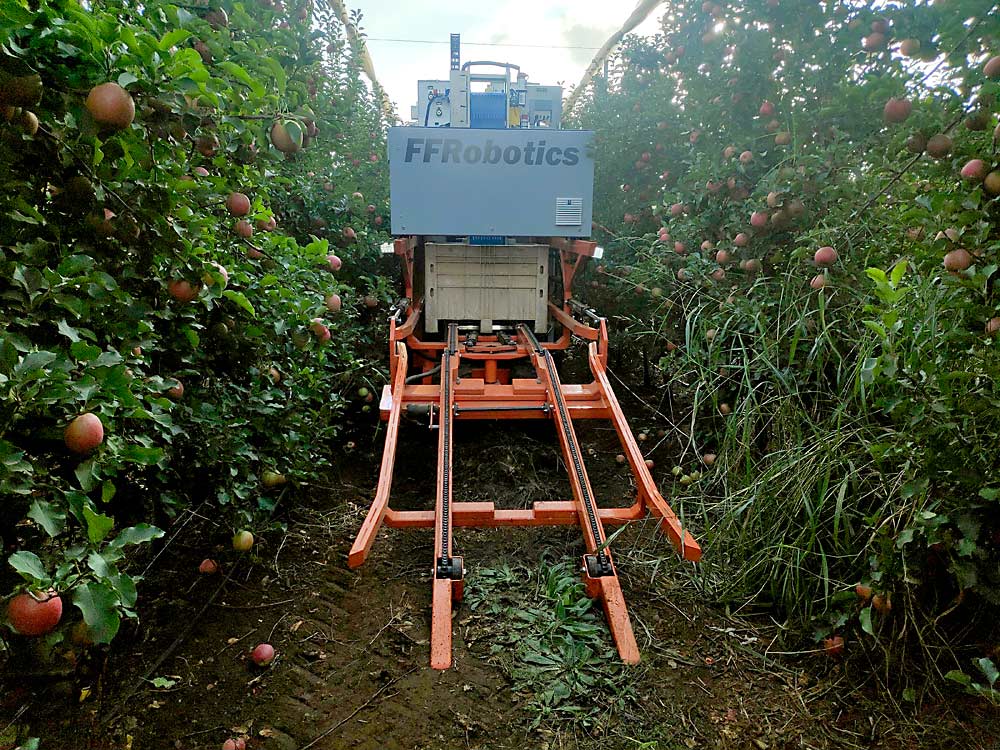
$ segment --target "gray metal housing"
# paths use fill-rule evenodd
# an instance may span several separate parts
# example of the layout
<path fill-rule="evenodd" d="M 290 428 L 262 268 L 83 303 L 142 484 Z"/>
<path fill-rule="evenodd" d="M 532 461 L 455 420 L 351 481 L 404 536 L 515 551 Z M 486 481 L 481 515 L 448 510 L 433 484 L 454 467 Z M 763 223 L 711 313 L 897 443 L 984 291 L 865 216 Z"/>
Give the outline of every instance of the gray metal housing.
<path fill-rule="evenodd" d="M 591 152 L 592 131 L 532 129 L 481 130 L 462 128 L 393 127 L 389 130 L 388 147 L 393 235 L 540 237 L 589 237 L 591 233 L 594 164 Z"/>

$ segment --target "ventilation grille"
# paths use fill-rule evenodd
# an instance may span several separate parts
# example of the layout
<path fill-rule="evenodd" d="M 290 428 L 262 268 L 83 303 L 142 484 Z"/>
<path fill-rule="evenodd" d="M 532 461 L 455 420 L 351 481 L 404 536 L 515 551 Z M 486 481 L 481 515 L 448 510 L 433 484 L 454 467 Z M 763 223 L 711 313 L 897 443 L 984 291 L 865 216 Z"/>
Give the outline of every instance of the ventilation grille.
<path fill-rule="evenodd" d="M 581 226 L 583 217 L 583 202 L 582 198 L 556 198 L 556 217 L 555 224 L 558 226 Z"/>

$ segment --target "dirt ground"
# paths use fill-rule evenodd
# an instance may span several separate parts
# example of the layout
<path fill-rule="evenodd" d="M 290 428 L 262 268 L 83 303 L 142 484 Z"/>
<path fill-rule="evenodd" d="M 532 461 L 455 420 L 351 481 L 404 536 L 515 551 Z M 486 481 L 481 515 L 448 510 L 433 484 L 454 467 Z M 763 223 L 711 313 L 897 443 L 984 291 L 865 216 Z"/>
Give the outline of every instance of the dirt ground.
<path fill-rule="evenodd" d="M 500 596 L 517 607 L 555 608 L 536 584 L 542 566 L 575 565 L 582 551 L 578 528 L 457 530 L 456 543 L 470 573 L 467 601 L 455 612 L 454 668 L 442 673 L 429 669 L 431 531 L 382 530 L 368 563 L 358 571 L 348 570 L 345 557 L 375 488 L 382 432 L 345 459 L 324 486 L 301 487 L 282 498 L 275 528 L 262 532 L 251 556 L 240 556 L 227 545 L 231 530 L 195 509 L 174 523 L 140 587 L 140 624 L 127 627 L 107 652 L 55 655 L 46 674 L 27 674 L 13 658 L 0 678 L 0 750 L 10 750 L 24 736 L 40 736 L 41 746 L 135 750 L 220 748 L 229 737 L 243 737 L 252 750 L 476 748 L 603 748 L 940 748 L 996 749 L 998 714 L 985 706 L 953 695 L 905 709 L 878 690 L 881 678 L 853 659 L 839 661 L 811 650 L 764 614 L 734 616 L 705 599 L 689 566 L 678 561 L 651 523 L 634 523 L 613 544 L 644 662 L 635 669 L 616 665 L 608 637 L 588 663 L 596 684 L 573 693 L 573 714 L 546 711 L 536 688 L 527 687 L 508 619 L 467 602 L 496 570 L 512 581 Z M 456 455 L 456 500 L 492 500 L 502 507 L 522 507 L 541 499 L 569 499 L 569 488 L 550 424 L 458 424 Z M 399 508 L 432 507 L 436 442 L 421 425 L 403 427 L 392 505 Z M 634 492 L 628 473 L 614 461 L 616 439 L 610 426 L 594 424 L 580 427 L 595 492 L 603 505 L 628 504 Z M 278 657 L 268 670 L 250 667 L 247 653 L 262 640 L 274 644 Z M 198 563 L 209 555 L 222 563 L 219 575 L 198 575 Z M 638 429 L 650 426 L 639 406 L 630 404 Z M 656 472 L 670 466 L 669 447 L 662 446 Z"/>

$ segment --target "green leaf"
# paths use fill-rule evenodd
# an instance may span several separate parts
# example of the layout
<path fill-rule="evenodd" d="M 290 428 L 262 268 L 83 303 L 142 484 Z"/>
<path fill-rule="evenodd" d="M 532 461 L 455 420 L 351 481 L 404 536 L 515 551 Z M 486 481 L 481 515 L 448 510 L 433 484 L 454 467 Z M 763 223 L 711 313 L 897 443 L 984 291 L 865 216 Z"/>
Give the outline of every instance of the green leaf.
<path fill-rule="evenodd" d="M 120 625 L 120 616 L 118 610 L 119 598 L 115 591 L 103 583 L 99 582 L 89 582 L 75 588 L 73 592 L 73 604 L 80 609 L 86 622 L 95 643 L 108 643 L 115 637 Z"/>
<path fill-rule="evenodd" d="M 242 293 L 232 290 L 227 289 L 222 292 L 223 296 L 237 304 L 241 308 L 253 317 L 256 317 L 256 312 L 254 308 L 247 298 Z"/>
<path fill-rule="evenodd" d="M 885 272 L 878 268 L 869 268 L 865 270 L 867 276 L 877 283 L 887 283 L 888 280 Z"/>
<path fill-rule="evenodd" d="M 97 465 L 94 459 L 89 459 L 79 464 L 74 471 L 75 476 L 84 492 L 90 492 L 93 488 L 97 479 L 96 474 Z"/>
<path fill-rule="evenodd" d="M 960 670 L 951 670 L 945 674 L 945 678 L 959 684 L 967 687 L 971 685 L 971 677 Z"/>
<path fill-rule="evenodd" d="M 70 339 L 71 342 L 75 342 L 80 341 L 80 336 L 76 330 L 67 323 L 65 319 L 61 319 L 57 325 L 58 332 Z"/>
<path fill-rule="evenodd" d="M 283 66 L 276 60 L 269 57 L 265 57 L 260 61 L 271 73 L 279 95 L 283 95 L 287 84 L 287 75 Z"/>
<path fill-rule="evenodd" d="M 986 657 L 977 659 L 976 664 L 983 673 L 991 687 L 994 686 L 998 679 L 1000 679 L 1000 674 L 992 660 Z"/>
<path fill-rule="evenodd" d="M 133 578 L 126 574 L 117 574 L 110 577 L 109 579 L 118 595 L 121 605 L 128 609 L 133 608 L 137 600 L 137 590 Z"/>
<path fill-rule="evenodd" d="M 862 629 L 864 632 L 870 635 L 874 635 L 874 633 L 871 616 L 871 607 L 866 607 L 859 613 L 859 618 Z"/>
<path fill-rule="evenodd" d="M 156 688 L 167 689 L 174 687 L 177 683 L 177 680 L 165 678 L 166 677 L 156 677 L 148 681 Z"/>
<path fill-rule="evenodd" d="M 14 370 L 14 375 L 19 377 L 43 369 L 57 358 L 57 354 L 47 351 L 35 351 L 26 355 Z"/>
<path fill-rule="evenodd" d="M 896 545 L 897 549 L 902 549 L 905 545 L 910 543 L 914 538 L 914 529 L 904 529 L 899 535 L 896 541 Z"/>
<path fill-rule="evenodd" d="M 140 524 L 135 526 L 126 528 L 119 533 L 115 539 L 110 542 L 110 545 L 116 547 L 145 543 L 163 536 L 164 531 L 154 526 L 146 524 Z"/>
<path fill-rule="evenodd" d="M 236 79 L 248 86 L 255 97 L 262 98 L 265 94 L 265 88 L 242 67 L 237 64 L 230 61 L 224 61 L 219 63 L 217 67 Z"/>
<path fill-rule="evenodd" d="M 71 355 L 78 361 L 88 362 L 93 360 L 101 355 L 101 349 L 84 341 L 77 341 L 72 344 L 70 348 Z"/>
<path fill-rule="evenodd" d="M 3 26 L 11 28 L 16 28 L 26 26 L 33 20 L 34 14 L 28 9 L 23 7 L 18 3 L 11 3 L 7 2 L 0 6 L 0 19 L 3 19 Z M 25 745 L 25 750 L 29 750 Z M 35 741 L 37 747 L 37 739 Z"/>
<path fill-rule="evenodd" d="M 112 565 L 99 553 L 95 551 L 89 554 L 87 560 L 88 567 L 102 579 L 107 579 L 116 574 Z"/>
<path fill-rule="evenodd" d="M 191 36 L 191 31 L 186 29 L 173 29 L 165 34 L 160 40 L 157 45 L 160 51 L 166 52 L 172 47 L 184 41 Z"/>
<path fill-rule="evenodd" d="M 154 465 L 164 457 L 164 451 L 159 448 L 153 448 L 136 445 L 129 445 L 120 450 L 119 457 L 124 461 L 144 465 Z"/>
<path fill-rule="evenodd" d="M 66 519 L 66 513 L 55 505 L 46 501 L 39 500 L 35 500 L 30 507 L 27 516 L 40 525 L 50 537 L 55 537 L 62 532 Z"/>
<path fill-rule="evenodd" d="M 121 363 L 123 360 L 122 356 L 116 351 L 107 351 L 100 354 L 100 356 L 90 364 L 95 367 L 110 367 Z"/>
<path fill-rule="evenodd" d="M 9 564 L 20 574 L 29 580 L 36 581 L 45 582 L 49 579 L 47 571 L 39 558 L 34 553 L 27 551 L 19 551 L 12 554 L 8 559 Z"/>
<path fill-rule="evenodd" d="M 140 79 L 131 73 L 127 72 L 122 72 L 118 77 L 117 82 L 122 88 L 126 88 L 133 83 L 137 82 Z"/>
<path fill-rule="evenodd" d="M 92 544 L 97 545 L 107 537 L 114 525 L 114 518 L 97 513 L 88 505 L 83 507 L 83 512 L 86 522 L 88 538 Z"/>
<path fill-rule="evenodd" d="M 897 287 L 905 274 L 907 269 L 907 262 L 904 260 L 897 263 L 893 268 L 891 274 L 891 282 L 893 287 Z"/>
<path fill-rule="evenodd" d="M 863 320 L 863 324 L 882 339 L 887 338 L 887 332 L 883 326 L 876 321 L 872 320 Z"/>

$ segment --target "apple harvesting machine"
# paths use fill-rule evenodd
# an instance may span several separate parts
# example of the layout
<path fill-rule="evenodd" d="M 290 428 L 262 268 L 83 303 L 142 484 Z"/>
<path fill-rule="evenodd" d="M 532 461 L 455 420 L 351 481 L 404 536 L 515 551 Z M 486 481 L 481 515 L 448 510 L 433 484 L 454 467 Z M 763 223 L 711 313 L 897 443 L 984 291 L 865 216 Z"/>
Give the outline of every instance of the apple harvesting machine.
<path fill-rule="evenodd" d="M 452 607 L 463 596 L 464 558 L 455 554 L 455 528 L 557 525 L 579 525 L 587 548 L 580 569 L 588 594 L 600 600 L 622 661 L 637 664 L 640 656 L 604 528 L 652 515 L 685 560 L 700 560 L 701 549 L 660 494 L 606 375 L 608 340 L 606 320 L 572 295 L 573 279 L 588 259 L 601 257 L 602 250 L 590 239 L 594 170 L 592 132 L 560 129 L 562 88 L 534 85 L 516 65 L 484 61 L 461 63 L 459 36 L 451 35 L 451 76 L 441 80 L 420 80 L 411 125 L 389 128 L 388 141 L 393 242 L 383 248 L 401 260 L 403 293 L 390 315 L 389 344 L 390 381 L 381 394 L 380 412 L 388 427 L 375 496 L 349 555 L 350 568 L 364 564 L 382 524 L 398 528 L 434 528 L 432 567 L 431 667 L 446 670 L 452 663 Z M 454 501 L 454 433 L 463 420 L 543 419 L 553 423 L 569 477 L 572 499 L 538 502 L 524 509 L 496 508 L 494 503 Z M 421 420 L 437 433 L 437 480 L 434 510 L 393 510 L 389 505 L 400 420 L 404 414 Z M 573 422 L 585 419 L 611 420 L 635 480 L 638 496 L 629 507 L 600 507 L 589 480 Z M 573 339 L 586 343 L 592 383 L 562 384 L 552 353 L 568 349 Z"/>

